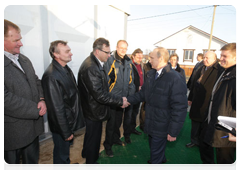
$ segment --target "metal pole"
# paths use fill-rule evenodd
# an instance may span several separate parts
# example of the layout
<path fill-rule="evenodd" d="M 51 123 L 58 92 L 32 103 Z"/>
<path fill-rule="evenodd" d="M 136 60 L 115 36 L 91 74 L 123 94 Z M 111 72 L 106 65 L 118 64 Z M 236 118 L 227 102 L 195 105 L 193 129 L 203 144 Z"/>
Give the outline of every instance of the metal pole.
<path fill-rule="evenodd" d="M 211 31 L 209 42 L 208 52 L 209 50 L 210 52 L 212 38 L 212 35 L 214 23 L 215 13 L 217 5 L 214 5 L 214 9 L 212 22 Z"/>

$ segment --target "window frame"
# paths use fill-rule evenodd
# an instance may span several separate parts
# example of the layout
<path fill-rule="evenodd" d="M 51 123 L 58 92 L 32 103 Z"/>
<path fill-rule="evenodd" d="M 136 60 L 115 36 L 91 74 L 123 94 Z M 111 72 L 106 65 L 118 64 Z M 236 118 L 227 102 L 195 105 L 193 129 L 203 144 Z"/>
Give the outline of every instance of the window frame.
<path fill-rule="evenodd" d="M 194 54 L 195 49 L 182 49 L 184 50 L 183 55 L 183 62 L 193 62 Z M 185 59 L 185 55 L 186 51 L 192 51 L 193 53 L 192 59 Z"/>

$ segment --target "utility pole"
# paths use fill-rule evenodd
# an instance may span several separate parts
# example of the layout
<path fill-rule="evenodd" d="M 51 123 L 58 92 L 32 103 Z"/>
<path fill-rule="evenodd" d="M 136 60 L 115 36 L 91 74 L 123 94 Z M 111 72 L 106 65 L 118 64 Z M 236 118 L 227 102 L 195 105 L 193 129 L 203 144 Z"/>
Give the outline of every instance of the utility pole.
<path fill-rule="evenodd" d="M 214 23 L 215 13 L 217 5 L 214 5 L 214 9 L 212 22 L 211 31 L 209 42 L 208 52 L 209 50 L 210 52 L 212 38 L 212 35 Z"/>

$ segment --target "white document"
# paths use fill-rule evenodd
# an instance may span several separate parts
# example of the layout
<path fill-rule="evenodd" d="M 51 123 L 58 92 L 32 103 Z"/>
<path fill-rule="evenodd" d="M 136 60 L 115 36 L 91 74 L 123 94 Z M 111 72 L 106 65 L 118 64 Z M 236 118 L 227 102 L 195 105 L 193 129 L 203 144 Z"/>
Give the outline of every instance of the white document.
<path fill-rule="evenodd" d="M 232 117 L 222 116 L 218 116 L 218 120 L 223 123 L 233 128 L 236 128 L 236 118 Z"/>

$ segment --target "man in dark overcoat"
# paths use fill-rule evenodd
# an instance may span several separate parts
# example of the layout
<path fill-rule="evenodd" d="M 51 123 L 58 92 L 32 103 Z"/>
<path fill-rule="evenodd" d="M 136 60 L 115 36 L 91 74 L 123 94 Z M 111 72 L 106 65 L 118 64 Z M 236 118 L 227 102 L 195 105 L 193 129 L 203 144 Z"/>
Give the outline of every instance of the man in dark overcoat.
<path fill-rule="evenodd" d="M 146 76 L 146 80 L 142 87 L 140 91 L 131 96 L 127 97 L 128 102 L 133 105 L 139 102 L 146 101 L 145 108 L 146 114 L 145 119 L 145 123 L 144 132 L 148 134 L 151 156 L 150 162 L 153 164 L 160 164 L 166 161 L 165 154 L 165 150 L 167 141 L 175 141 L 184 123 L 187 112 L 187 87 L 181 75 L 172 69 L 170 64 L 168 64 L 169 56 L 168 52 L 165 48 L 159 47 L 152 52 L 152 54 L 150 57 L 150 62 L 153 69 L 148 72 Z"/>

